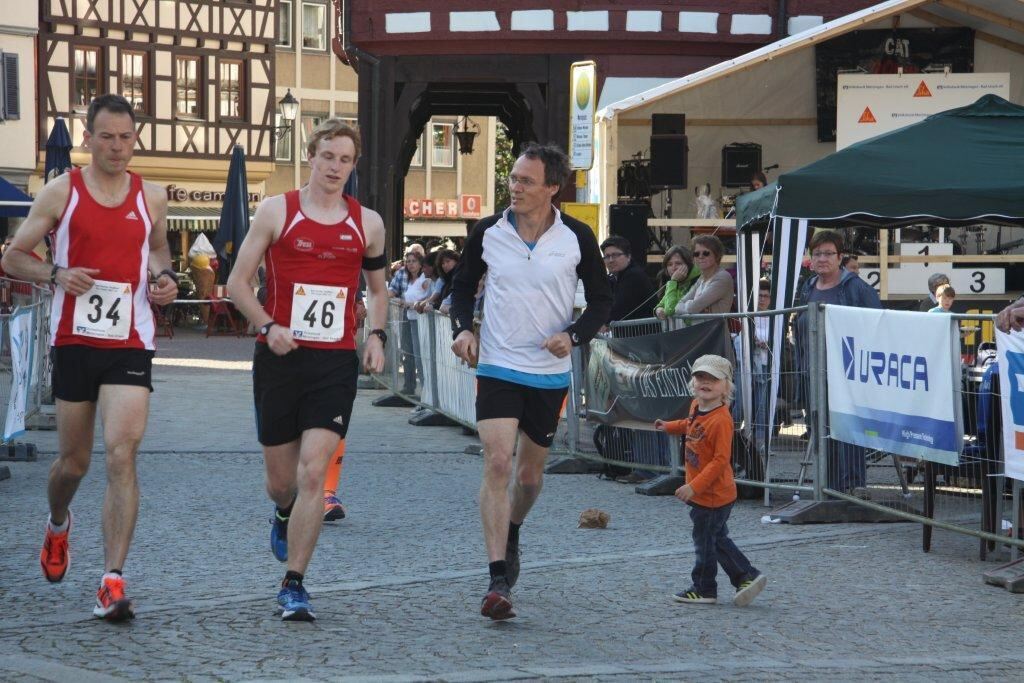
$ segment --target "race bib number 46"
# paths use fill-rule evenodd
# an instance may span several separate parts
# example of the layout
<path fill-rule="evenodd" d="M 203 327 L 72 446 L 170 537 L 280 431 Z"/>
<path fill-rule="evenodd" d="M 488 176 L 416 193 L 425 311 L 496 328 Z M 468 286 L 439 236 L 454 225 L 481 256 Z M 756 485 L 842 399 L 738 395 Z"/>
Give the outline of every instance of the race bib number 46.
<path fill-rule="evenodd" d="M 130 284 L 99 280 L 95 280 L 92 288 L 76 298 L 74 314 L 74 334 L 104 339 L 124 340 L 128 338 L 132 316 L 132 289 Z"/>
<path fill-rule="evenodd" d="M 291 334 L 297 340 L 320 342 L 338 342 L 343 338 L 345 331 L 345 314 L 348 292 L 347 288 L 296 283 L 293 289 L 291 313 Z"/>

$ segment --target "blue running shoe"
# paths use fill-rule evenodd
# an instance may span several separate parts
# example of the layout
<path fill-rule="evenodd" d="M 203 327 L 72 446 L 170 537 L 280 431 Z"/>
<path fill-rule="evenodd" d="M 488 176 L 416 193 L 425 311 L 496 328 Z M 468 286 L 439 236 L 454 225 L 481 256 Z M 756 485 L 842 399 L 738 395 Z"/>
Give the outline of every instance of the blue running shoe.
<path fill-rule="evenodd" d="M 288 557 L 287 538 L 287 534 L 288 518 L 279 517 L 276 507 L 271 522 L 272 526 L 270 540 L 270 544 L 272 552 L 276 559 L 281 562 L 286 562 Z"/>
<path fill-rule="evenodd" d="M 288 621 L 314 621 L 316 617 L 312 610 L 309 594 L 298 581 L 287 581 L 278 594 L 277 600 L 281 609 L 282 619 Z"/>

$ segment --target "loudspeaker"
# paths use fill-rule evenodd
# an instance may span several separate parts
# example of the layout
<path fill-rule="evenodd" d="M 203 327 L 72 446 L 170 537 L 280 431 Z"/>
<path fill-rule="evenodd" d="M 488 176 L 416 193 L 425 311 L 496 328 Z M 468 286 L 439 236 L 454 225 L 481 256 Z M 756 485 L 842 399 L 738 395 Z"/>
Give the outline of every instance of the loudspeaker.
<path fill-rule="evenodd" d="M 657 114 L 652 114 L 652 135 L 685 135 L 685 114 Z"/>
<path fill-rule="evenodd" d="M 624 237 L 630 242 L 632 259 L 636 263 L 645 263 L 650 240 L 650 233 L 647 223 L 647 219 L 654 216 L 648 204 L 614 204 L 609 206 L 609 225 L 611 234 Z"/>
<path fill-rule="evenodd" d="M 687 187 L 687 154 L 688 150 L 687 139 L 686 135 L 656 135 L 651 137 L 650 144 L 651 151 L 650 176 L 650 185 L 652 190 L 671 189 L 682 189 Z"/>
<path fill-rule="evenodd" d="M 722 152 L 722 187 L 748 187 L 754 173 L 761 170 L 762 149 L 760 144 L 754 143 L 734 143 L 723 147 Z"/>

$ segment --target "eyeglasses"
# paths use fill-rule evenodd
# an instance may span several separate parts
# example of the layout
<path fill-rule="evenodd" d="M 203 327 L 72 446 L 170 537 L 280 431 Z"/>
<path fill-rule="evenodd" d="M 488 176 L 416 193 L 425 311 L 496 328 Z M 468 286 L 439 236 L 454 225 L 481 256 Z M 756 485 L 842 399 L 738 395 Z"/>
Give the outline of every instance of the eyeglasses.
<path fill-rule="evenodd" d="M 815 251 L 810 254 L 814 258 L 829 258 L 837 255 L 839 253 L 835 251 Z"/>
<path fill-rule="evenodd" d="M 707 257 L 712 255 L 714 254 L 710 251 L 695 251 L 694 253 L 694 257 L 698 258 L 702 258 Z"/>
<path fill-rule="evenodd" d="M 623 252 L 618 252 L 616 253 L 610 253 L 603 255 L 603 259 L 607 261 L 616 259 L 625 255 Z"/>
<path fill-rule="evenodd" d="M 538 183 L 533 179 L 512 174 L 507 177 L 509 187 L 518 184 L 527 189 L 538 185 Z"/>

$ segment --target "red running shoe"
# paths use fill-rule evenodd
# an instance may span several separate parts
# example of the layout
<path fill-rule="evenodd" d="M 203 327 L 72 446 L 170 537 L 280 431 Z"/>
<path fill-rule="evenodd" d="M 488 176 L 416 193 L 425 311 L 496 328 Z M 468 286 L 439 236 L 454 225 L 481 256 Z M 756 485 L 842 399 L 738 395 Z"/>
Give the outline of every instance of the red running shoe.
<path fill-rule="evenodd" d="M 93 611 L 94 616 L 113 622 L 118 622 L 134 618 L 134 611 L 130 600 L 124 594 L 125 581 L 122 577 L 115 575 L 105 575 L 97 592 L 97 604 Z"/>
<path fill-rule="evenodd" d="M 481 614 L 493 620 L 503 620 L 515 617 L 516 615 L 512 608 L 512 603 L 510 599 L 510 590 L 507 579 L 502 575 L 491 579 L 488 592 L 483 599 L 481 606 Z"/>
<path fill-rule="evenodd" d="M 62 533 L 56 533 L 51 530 L 49 522 L 47 521 L 43 546 L 40 555 L 40 564 L 45 578 L 52 583 L 60 582 L 64 577 L 69 567 L 70 562 L 69 541 L 69 535 L 71 527 L 71 513 L 69 509 L 68 514 L 68 528 Z"/>

